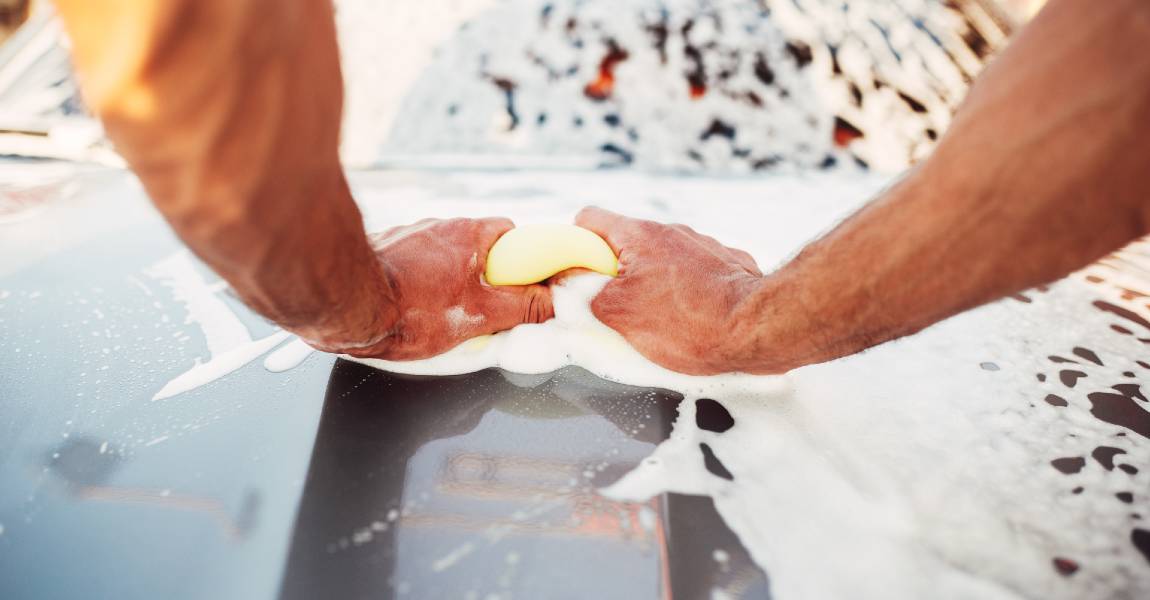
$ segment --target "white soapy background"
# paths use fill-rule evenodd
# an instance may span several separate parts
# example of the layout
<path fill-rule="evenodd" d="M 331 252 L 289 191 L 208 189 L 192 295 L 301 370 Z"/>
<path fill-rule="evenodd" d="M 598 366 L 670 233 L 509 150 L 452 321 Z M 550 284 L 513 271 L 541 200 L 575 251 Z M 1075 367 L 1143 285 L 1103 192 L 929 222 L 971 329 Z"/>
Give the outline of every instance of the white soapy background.
<path fill-rule="evenodd" d="M 1146 329 L 1091 304 L 1101 299 L 1146 318 L 1150 313 L 1130 290 L 1145 289 L 1147 261 L 1139 245 L 1109 262 L 1018 299 L 1007 299 L 954 318 L 918 334 L 839 361 L 803 368 L 783 377 L 726 376 L 697 378 L 668 372 L 648 362 L 590 315 L 587 302 L 606 278 L 590 274 L 556 289 L 556 320 L 469 342 L 438 358 L 413 362 L 363 361 L 383 369 L 410 373 L 464 373 L 495 365 L 517 372 L 543 373 L 572 362 L 612 381 L 673 389 L 687 396 L 671 437 L 639 468 L 602 493 L 618 499 L 642 500 L 666 490 L 710 495 L 724 518 L 771 577 L 772 592 L 780 598 L 1138 597 L 1150 590 L 1150 567 L 1130 539 L 1148 502 L 1146 436 L 1091 416 L 1096 403 L 1086 397 L 1145 377 Z M 775 265 L 883 186 L 884 178 L 859 176 L 716 178 L 555 171 L 518 173 L 363 173 L 353 183 L 372 229 L 432 216 L 508 215 L 520 222 L 565 222 L 585 203 L 596 202 L 635 216 L 687 223 L 730 244 L 748 249 L 766 269 Z M 238 345 L 221 349 L 159 390 L 157 400 L 209 382 L 258 357 L 283 340 L 283 333 L 248 342 L 230 320 L 227 305 L 212 303 L 213 285 L 188 275 L 183 254 L 162 262 L 149 272 L 171 287 L 209 340 L 227 337 Z M 737 426 L 719 435 L 694 425 L 694 399 L 718 399 L 734 416 Z M 295 340 L 266 355 L 264 366 L 278 372 L 306 360 L 307 348 Z M 698 444 L 706 442 L 735 478 L 727 482 L 704 469 Z M 1114 462 L 1140 469 L 1132 474 L 1091 458 L 1092 449 L 1104 445 L 1124 450 Z M 1084 467 L 1070 476 L 1051 466 L 1052 459 L 1083 456 Z M 1070 576 L 1058 573 L 1053 559 L 1068 559 L 1081 568 Z M 1087 375 L 1068 387 L 1059 375 L 1069 367 Z M 1137 412 L 1146 413 L 1128 390 L 1117 395 Z M 1093 350 L 1102 366 L 1071 352 L 1075 347 Z M 1051 393 L 1068 403 L 1059 407 L 1044 400 Z M 1131 504 L 1114 496 L 1132 491 Z"/>
<path fill-rule="evenodd" d="M 901 0 L 885 2 L 842 2 L 838 0 L 430 0 L 414 3 L 393 0 L 336 0 L 336 15 L 346 87 L 342 153 L 348 165 L 359 167 L 396 163 L 444 153 L 474 161 L 473 153 L 523 162 L 628 163 L 650 169 L 721 172 L 839 166 L 894 171 L 925 155 L 950 119 L 950 114 L 989 55 L 1004 44 L 1006 27 L 991 18 L 982 1 Z M 123 167 L 96 120 L 88 116 L 69 67 L 68 44 L 49 3 L 38 3 L 33 17 L 0 54 L 0 113 L 8 129 L 0 134 L 0 153 L 87 161 Z M 613 90 L 595 99 L 584 93 L 612 48 L 627 55 L 616 65 Z M 834 131 L 850 134 L 833 143 Z"/>
<path fill-rule="evenodd" d="M 630 164 L 663 170 L 742 172 L 775 168 L 826 168 L 837 164 L 894 171 L 924 155 L 982 63 L 958 37 L 962 30 L 956 15 L 936 2 L 870 3 L 716 1 L 552 2 L 508 2 L 476 16 L 440 48 L 408 94 L 384 144 L 384 158 L 393 154 L 476 153 L 518 156 L 585 157 L 609 164 Z M 613 69 L 614 85 L 608 98 L 592 98 L 583 89 L 598 79 L 601 61 L 613 51 L 624 57 Z M 861 137 L 852 143 L 833 144 L 835 128 L 857 127 Z M 357 65 L 348 66 L 354 95 Z M 359 135 L 351 113 L 348 134 Z"/>

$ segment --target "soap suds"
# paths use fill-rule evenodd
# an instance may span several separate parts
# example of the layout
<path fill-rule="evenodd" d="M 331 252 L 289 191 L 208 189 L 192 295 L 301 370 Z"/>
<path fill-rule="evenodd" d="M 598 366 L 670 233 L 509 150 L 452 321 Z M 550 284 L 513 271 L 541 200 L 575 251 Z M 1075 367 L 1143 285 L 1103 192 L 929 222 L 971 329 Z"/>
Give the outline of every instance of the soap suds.
<path fill-rule="evenodd" d="M 186 310 L 185 324 L 197 326 L 205 338 L 209 355 L 206 361 L 196 360 L 194 366 L 170 380 L 153 396 L 152 401 L 165 399 L 197 388 L 217 380 L 241 368 L 291 337 L 290 332 L 278 331 L 258 340 L 253 340 L 250 333 L 238 316 L 218 294 L 226 290 L 226 285 L 208 284 L 198 270 L 187 250 L 177 252 L 152 266 L 146 273 L 171 290 L 173 296 Z M 265 364 L 268 370 L 276 372 L 292 368 L 304 360 L 310 352 L 304 352 L 298 345 L 289 344 L 290 348 L 286 348 L 268 358 Z M 138 281 L 132 280 L 150 296 L 150 291 Z"/>
<path fill-rule="evenodd" d="M 198 364 L 170 381 L 153 396 L 153 400 L 162 400 L 202 386 L 217 380 L 235 371 L 256 359 L 291 336 L 288 332 L 280 331 L 264 338 L 246 343 L 214 356 L 206 363 Z"/>
<path fill-rule="evenodd" d="M 701 2 L 690 0 L 535 0 L 496 3 L 477 0 L 420 4 L 418 9 L 383 8 L 365 0 L 342 0 L 338 14 L 348 86 L 348 106 L 343 153 L 357 162 L 391 162 L 447 153 L 530 161 L 575 161 L 681 171 L 742 172 L 787 169 L 875 168 L 895 172 L 925 155 L 949 124 L 952 113 L 989 52 L 1004 41 L 991 20 L 963 16 L 963 6 L 927 0 L 862 3 L 784 0 Z M 400 67 L 375 57 L 403 54 Z M 435 21 L 425 15 L 442 10 Z M 450 35 L 447 23 L 460 25 Z"/>
<path fill-rule="evenodd" d="M 394 371 L 428 374 L 464 373 L 496 365 L 519 373 L 541 374 L 576 363 L 610 380 L 680 390 L 685 396 L 671 436 L 632 472 L 602 493 L 621 499 L 653 497 L 666 491 L 712 496 L 719 513 L 769 575 L 777 598 L 1140 597 L 1150 594 L 1145 532 L 1132 526 L 1146 509 L 1147 443 L 1137 419 L 1146 412 L 1136 384 L 1150 374 L 1150 361 L 1144 360 L 1150 313 L 1132 290 L 1147 290 L 1139 270 L 1111 260 L 1052 286 L 1024 292 L 1029 302 L 1005 300 L 960 316 L 918 334 L 847 359 L 801 369 L 784 378 L 682 376 L 653 366 L 591 315 L 587 302 L 608 279 L 589 274 L 554 290 L 557 319 L 471 340 L 442 356 L 417 362 L 362 361 Z M 381 227 L 432 216 L 511 215 L 518 222 L 565 222 L 588 199 L 642 217 L 684 222 L 751 252 L 765 269 L 778 263 L 881 185 L 879 179 L 769 179 L 755 182 L 664 177 L 624 173 L 550 173 L 463 174 L 396 180 L 402 187 L 358 186 L 368 219 Z M 1080 471 L 1064 475 L 1049 464 L 1060 457 L 1088 457 L 1100 446 L 1122 449 L 1110 471 L 1091 457 Z M 729 482 L 706 471 L 699 444 L 706 444 L 736 478 Z M 1127 407 L 1102 420 L 1091 414 L 1094 393 L 1114 394 L 1105 401 Z M 1082 375 L 1066 386 L 1049 356 L 1071 358 Z M 698 416 L 696 400 L 713 400 L 730 414 L 725 416 L 703 401 L 710 415 Z M 1120 254 L 1141 253 L 1145 265 L 1150 253 L 1135 245 Z M 359 181 L 389 181 L 390 174 L 371 174 Z M 1079 567 L 1068 577 L 1057 566 L 1071 563 Z M 701 196 L 722 198 L 722 204 L 699 204 Z M 1131 491 L 1131 505 L 1115 495 Z M 534 375 L 514 376 L 529 385 Z"/>
<path fill-rule="evenodd" d="M 439 356 L 419 361 L 392 361 L 377 359 L 352 359 L 384 370 L 410 374 L 441 375 L 469 373 L 491 367 L 499 367 L 517 374 L 544 374 L 574 363 L 606 379 L 634 385 L 658 386 L 689 390 L 720 389 L 726 386 L 748 388 L 772 395 L 788 388 L 785 378 L 765 378 L 739 374 L 708 377 L 693 377 L 674 372 L 647 361 L 616 332 L 595 319 L 590 309 L 590 300 L 611 278 L 597 274 L 583 274 L 566 280 L 552 288 L 556 317 L 544 323 L 521 325 L 509 331 L 470 340 Z"/>
<path fill-rule="evenodd" d="M 316 350 L 300 339 L 296 338 L 270 353 L 266 358 L 263 364 L 268 371 L 277 373 L 287 371 L 298 366 Z"/>
<path fill-rule="evenodd" d="M 197 269 L 188 251 L 180 251 L 157 263 L 147 270 L 147 274 L 156 279 L 171 290 L 175 299 L 184 305 L 187 312 L 185 323 L 198 325 L 206 340 L 209 352 L 213 355 L 220 354 L 251 341 L 251 336 L 239 318 L 217 294 L 213 292 Z M 137 282 L 150 296 L 150 291 Z"/>
<path fill-rule="evenodd" d="M 356 359 L 388 371 L 419 374 L 459 374 L 494 366 L 519 373 L 545 373 L 573 363 L 609 380 L 676 390 L 686 395 L 670 437 L 647 460 L 602 493 L 612 499 L 642 502 L 667 491 L 712 496 L 721 515 L 772 579 L 772 591 L 778 598 L 993 598 L 1097 596 L 1108 590 L 1143 590 L 1146 566 L 1129 540 L 1128 520 L 1111 490 L 1109 504 L 1084 506 L 1062 502 L 1062 475 L 1048 465 L 1059 431 L 1072 432 L 1085 442 L 1114 435 L 1105 422 L 1091 418 L 1085 389 L 1064 407 L 1041 401 L 1058 381 L 1035 385 L 1030 363 L 1054 352 L 1058 343 L 1081 348 L 1083 335 L 1095 336 L 1110 312 L 1082 313 L 1098 291 L 1074 283 L 1029 303 L 1001 302 L 962 315 L 917 335 L 841 361 L 800 369 L 785 377 L 756 377 L 738 374 L 695 378 L 668 371 L 645 360 L 616 333 L 594 319 L 588 303 L 609 278 L 588 273 L 554 288 L 556 319 L 467 342 L 438 358 L 409 362 Z M 1083 374 L 1099 378 L 1117 357 L 1094 349 Z M 1062 321 L 1070 310 L 1083 328 L 1053 334 L 1049 324 Z M 1068 580 L 1053 561 L 1056 557 L 1087 565 Z M 1103 489 L 1102 468 L 1085 467 L 1076 475 Z M 705 452 L 718 461 L 734 482 L 707 469 Z M 1095 349 L 1114 344 L 1111 338 L 1090 343 Z M 999 371 L 981 367 L 992 356 Z M 1032 352 L 1039 339 L 1050 352 Z M 1072 420 L 1057 421 L 1056 409 Z M 700 402 L 709 414 L 696 415 Z"/>
<path fill-rule="evenodd" d="M 468 314 L 463 307 L 458 305 L 450 308 L 445 311 L 445 317 L 450 331 L 458 333 L 480 325 L 485 321 L 485 317 L 481 314 Z"/>

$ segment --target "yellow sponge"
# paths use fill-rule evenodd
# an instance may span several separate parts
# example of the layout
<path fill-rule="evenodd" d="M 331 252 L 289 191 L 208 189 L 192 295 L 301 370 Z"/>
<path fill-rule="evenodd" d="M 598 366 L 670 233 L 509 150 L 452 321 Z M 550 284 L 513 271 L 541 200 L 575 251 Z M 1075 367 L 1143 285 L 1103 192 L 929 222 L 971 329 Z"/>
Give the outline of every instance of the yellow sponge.
<path fill-rule="evenodd" d="M 591 231 L 574 225 L 558 224 L 540 224 L 516 227 L 499 238 L 492 247 L 487 258 L 485 277 L 490 285 L 525 285 L 540 282 L 561 271 L 575 267 L 582 267 L 615 277 L 618 267 L 617 258 L 604 240 Z"/>

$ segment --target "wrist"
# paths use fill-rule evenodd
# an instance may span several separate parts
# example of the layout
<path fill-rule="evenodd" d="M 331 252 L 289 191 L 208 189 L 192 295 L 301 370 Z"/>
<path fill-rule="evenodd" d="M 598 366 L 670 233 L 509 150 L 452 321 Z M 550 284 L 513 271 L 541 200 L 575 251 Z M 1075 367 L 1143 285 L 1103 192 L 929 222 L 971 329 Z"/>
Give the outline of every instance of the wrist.
<path fill-rule="evenodd" d="M 725 370 L 759 374 L 780 373 L 790 369 L 785 365 L 779 365 L 780 353 L 773 350 L 780 346 L 775 329 L 772 325 L 775 320 L 769 313 L 774 313 L 782 290 L 773 276 L 757 277 L 744 286 L 727 322 L 723 324 L 725 335 L 721 336 L 723 343 L 718 351 L 725 366 Z"/>
<path fill-rule="evenodd" d="M 783 270 L 757 279 L 736 307 L 727 326 L 728 336 L 722 353 L 731 370 L 762 375 L 781 374 L 805 365 L 826 361 L 837 357 L 835 341 L 830 338 L 827 323 L 822 323 L 815 311 L 817 307 L 805 297 L 811 292 Z"/>
<path fill-rule="evenodd" d="M 346 295 L 333 303 L 323 319 L 305 327 L 292 328 L 294 332 L 311 345 L 325 351 L 335 353 L 356 354 L 368 351 L 377 351 L 389 344 L 397 337 L 400 323 L 399 295 L 393 280 L 386 267 L 368 247 L 363 259 L 358 260 L 363 269 L 344 287 Z"/>
<path fill-rule="evenodd" d="M 907 237 L 914 224 L 892 222 L 888 216 L 883 227 L 874 226 L 872 211 L 881 209 L 885 203 L 927 202 L 934 197 L 921 191 L 927 182 L 942 185 L 923 167 L 914 170 L 826 237 L 811 243 L 786 265 L 762 278 L 734 313 L 735 321 L 731 327 L 735 346 L 729 351 L 732 363 L 737 370 L 759 374 L 778 374 L 807 365 L 825 362 L 852 354 L 916 329 L 914 321 L 891 309 L 890 291 L 896 285 L 884 285 L 882 275 L 891 259 L 906 252 L 904 243 L 894 240 L 875 240 L 874 234 L 889 236 L 892 224 Z M 862 251 L 843 252 L 844 248 L 874 248 L 884 245 L 884 254 Z"/>
<path fill-rule="evenodd" d="M 299 237 L 310 236 L 310 247 L 316 260 L 308 319 L 294 327 L 288 327 L 311 345 L 325 351 L 336 353 L 350 353 L 367 348 L 376 348 L 390 341 L 400 320 L 399 295 L 394 279 L 364 231 L 363 218 L 356 205 L 341 169 L 334 166 L 324 170 L 317 180 L 321 182 L 311 195 L 329 199 L 323 203 L 312 203 L 310 214 L 300 221 L 307 224 Z"/>

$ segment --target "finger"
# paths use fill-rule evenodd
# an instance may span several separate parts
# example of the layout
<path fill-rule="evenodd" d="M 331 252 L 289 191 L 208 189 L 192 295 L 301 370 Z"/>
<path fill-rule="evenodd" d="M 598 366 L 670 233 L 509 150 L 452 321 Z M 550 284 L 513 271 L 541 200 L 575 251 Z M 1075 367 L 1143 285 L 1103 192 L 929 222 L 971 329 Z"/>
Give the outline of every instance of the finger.
<path fill-rule="evenodd" d="M 575 224 L 595 233 L 605 240 L 617 256 L 621 254 L 624 244 L 625 231 L 628 225 L 635 220 L 598 207 L 589 206 L 582 209 L 575 217 Z"/>
<path fill-rule="evenodd" d="M 479 220 L 480 230 L 480 241 L 489 248 L 498 238 L 515 227 L 514 223 L 511 219 L 504 217 L 487 217 Z"/>
<path fill-rule="evenodd" d="M 514 222 L 507 218 L 501 217 L 491 217 L 479 220 L 475 246 L 475 265 L 480 273 L 484 272 L 488 254 L 498 239 L 515 227 Z"/>
<path fill-rule="evenodd" d="M 722 248 L 726 249 L 727 247 L 720 243 L 716 238 L 699 232 L 687 225 L 683 224 L 674 224 L 669 227 L 687 235 L 705 248 L 709 248 L 712 252 L 716 248 Z"/>
<path fill-rule="evenodd" d="M 547 285 L 536 284 L 527 286 L 503 286 L 486 288 L 478 307 L 485 318 L 478 333 L 492 333 L 509 329 L 524 323 L 540 323 L 554 317 L 551 289 Z"/>

